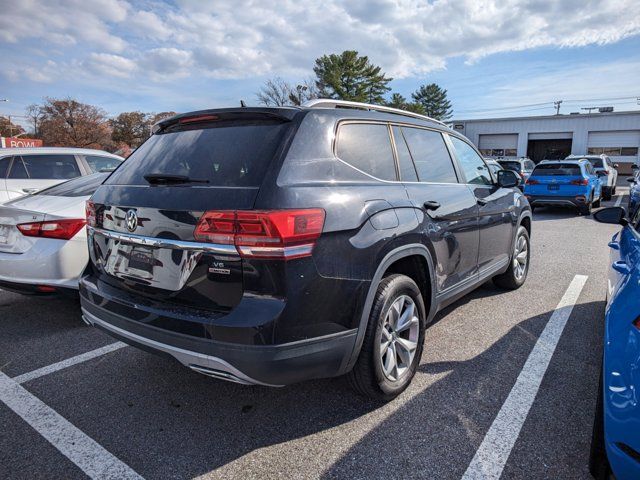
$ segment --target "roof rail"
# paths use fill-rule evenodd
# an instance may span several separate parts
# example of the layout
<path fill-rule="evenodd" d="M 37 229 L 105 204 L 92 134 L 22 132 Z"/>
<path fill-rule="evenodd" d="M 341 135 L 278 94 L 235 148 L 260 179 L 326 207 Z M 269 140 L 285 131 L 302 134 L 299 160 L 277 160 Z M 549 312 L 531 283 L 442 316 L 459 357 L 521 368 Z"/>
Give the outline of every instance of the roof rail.
<path fill-rule="evenodd" d="M 440 121 L 427 116 L 408 111 L 390 107 L 364 103 L 351 101 L 328 99 L 313 99 L 305 102 L 301 107 L 312 108 L 349 108 L 373 111 L 376 111 L 406 116 L 431 121 L 444 126 L 448 126 Z"/>

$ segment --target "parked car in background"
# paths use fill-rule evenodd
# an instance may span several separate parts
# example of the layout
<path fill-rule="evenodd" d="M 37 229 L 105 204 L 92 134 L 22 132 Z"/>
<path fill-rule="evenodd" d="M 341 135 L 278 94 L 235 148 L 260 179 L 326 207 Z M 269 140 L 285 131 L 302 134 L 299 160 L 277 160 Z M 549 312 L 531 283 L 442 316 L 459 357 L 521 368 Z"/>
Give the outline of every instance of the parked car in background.
<path fill-rule="evenodd" d="M 605 200 L 610 200 L 616 192 L 616 186 L 618 174 L 617 170 L 618 165 L 613 163 L 607 155 L 602 154 L 600 155 L 571 155 L 565 158 L 568 160 L 575 160 L 586 159 L 591 163 L 597 175 L 601 177 L 603 198 Z"/>
<path fill-rule="evenodd" d="M 594 171 L 592 164 L 586 159 L 579 160 L 543 161 L 536 166 L 526 182 L 524 189 L 524 193 L 531 205 L 532 209 L 541 206 L 568 206 L 577 208 L 580 213 L 587 215 L 591 213 L 592 207 L 599 207 L 601 200 L 601 181 Z"/>
<path fill-rule="evenodd" d="M 596 212 L 593 218 L 604 223 L 623 225 L 609 244 L 610 256 L 606 296 L 607 302 L 604 320 L 603 358 L 591 446 L 590 465 L 591 473 L 598 479 L 616 478 L 621 480 L 640 478 L 640 404 L 637 397 L 640 378 L 640 292 L 640 208 L 636 210 L 629 220 L 623 207 L 609 207 Z"/>
<path fill-rule="evenodd" d="M 0 204 L 21 196 L 32 193 L 57 184 L 69 179 L 102 171 L 112 171 L 124 160 L 123 158 L 100 150 L 52 147 L 42 147 L 38 148 L 14 148 L 0 149 Z"/>
<path fill-rule="evenodd" d="M 108 177 L 109 173 L 97 173 L 70 180 L 30 195 L 10 201 L 0 206 L 0 288 L 26 294 L 39 294 L 62 293 L 78 290 L 78 279 L 88 262 L 85 210 L 86 201 L 103 181 Z"/>
<path fill-rule="evenodd" d="M 630 184 L 629 196 L 628 200 L 627 211 L 630 212 L 635 212 L 636 208 L 640 205 L 640 171 L 637 165 L 633 165 L 633 176 L 626 179 Z"/>
<path fill-rule="evenodd" d="M 494 176 L 495 177 L 497 177 L 497 172 L 504 169 L 503 168 L 496 160 L 485 158 L 485 162 Z"/>
<path fill-rule="evenodd" d="M 386 107 L 332 100 L 314 100 L 299 108 L 238 108 L 207 110 L 179 115 L 159 122 L 153 135 L 98 189 L 87 206 L 90 264 L 79 285 L 84 320 L 131 344 L 170 355 L 189 368 L 212 377 L 246 384 L 283 385 L 309 379 L 347 374 L 352 386 L 365 396 L 389 401 L 408 386 L 419 364 L 427 325 L 439 310 L 492 277 L 500 288 L 517 289 L 525 282 L 529 265 L 531 214 L 526 198 L 516 189 L 516 173 L 500 170 L 495 180 L 476 148 L 464 136 L 427 117 Z"/>
<path fill-rule="evenodd" d="M 535 167 L 535 163 L 527 157 L 523 157 L 518 159 L 499 159 L 498 162 L 502 167 L 503 169 L 507 169 L 515 171 L 519 175 L 521 179 L 521 185 L 523 186 L 528 178 Z"/>

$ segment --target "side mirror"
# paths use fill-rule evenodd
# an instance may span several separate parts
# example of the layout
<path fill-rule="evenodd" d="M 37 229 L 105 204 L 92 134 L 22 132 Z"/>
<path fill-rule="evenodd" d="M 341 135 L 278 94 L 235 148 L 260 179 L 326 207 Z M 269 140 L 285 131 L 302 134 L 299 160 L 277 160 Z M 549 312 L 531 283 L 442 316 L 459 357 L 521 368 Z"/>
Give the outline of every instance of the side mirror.
<path fill-rule="evenodd" d="M 618 169 L 619 168 L 619 164 L 614 164 L 614 166 L 613 164 L 614 168 Z"/>
<path fill-rule="evenodd" d="M 633 177 L 628 177 L 627 176 L 626 181 L 630 183 L 635 183 L 635 178 Z"/>
<path fill-rule="evenodd" d="M 520 182 L 520 178 L 516 173 L 511 170 L 499 170 L 497 173 L 497 182 L 500 187 L 506 188 L 510 188 L 518 186 Z"/>
<path fill-rule="evenodd" d="M 634 164 L 633 164 L 631 168 L 633 169 L 631 170 L 638 170 L 640 167 L 638 165 Z"/>
<path fill-rule="evenodd" d="M 621 225 L 625 226 L 629 223 L 626 219 L 626 211 L 624 207 L 609 207 L 600 210 L 596 212 L 593 216 L 595 220 L 601 223 Z"/>

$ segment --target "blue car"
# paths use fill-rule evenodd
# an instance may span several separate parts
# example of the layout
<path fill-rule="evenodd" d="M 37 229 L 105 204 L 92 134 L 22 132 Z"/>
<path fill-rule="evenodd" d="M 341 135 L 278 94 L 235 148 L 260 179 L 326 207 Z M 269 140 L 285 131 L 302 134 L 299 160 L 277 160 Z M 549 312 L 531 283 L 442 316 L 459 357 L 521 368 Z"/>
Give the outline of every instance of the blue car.
<path fill-rule="evenodd" d="M 600 207 L 602 187 L 601 181 L 595 172 L 590 162 L 584 159 L 577 160 L 543 161 L 537 165 L 525 183 L 524 193 L 533 209 L 542 206 L 565 206 L 577 208 L 581 214 L 590 215 L 592 207 Z"/>
<path fill-rule="evenodd" d="M 630 181 L 630 187 L 627 212 L 634 212 L 636 208 L 640 205 L 640 171 L 634 164 L 634 173 L 633 177 L 626 178 L 629 183 Z"/>
<path fill-rule="evenodd" d="M 640 479 L 640 305 L 638 301 L 640 297 L 640 209 L 628 220 L 624 207 L 609 207 L 596 212 L 594 218 L 602 223 L 619 224 L 624 227 L 610 241 L 610 265 L 608 274 L 607 303 L 605 312 L 603 364 L 591 448 L 590 469 L 595 478 L 609 478 L 612 472 L 618 480 Z"/>

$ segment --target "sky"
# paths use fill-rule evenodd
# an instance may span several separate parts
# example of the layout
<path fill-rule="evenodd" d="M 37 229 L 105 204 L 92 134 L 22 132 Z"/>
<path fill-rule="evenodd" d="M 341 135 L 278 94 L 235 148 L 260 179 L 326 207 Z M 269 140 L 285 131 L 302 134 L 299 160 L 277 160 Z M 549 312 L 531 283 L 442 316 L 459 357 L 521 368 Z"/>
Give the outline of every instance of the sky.
<path fill-rule="evenodd" d="M 393 79 L 389 86 L 408 98 L 421 84 L 435 82 L 448 91 L 456 119 L 554 114 L 553 101 L 562 99 L 561 114 L 593 106 L 614 106 L 616 111 L 640 109 L 640 1 L 636 0 L 367 0 L 281 0 L 263 1 L 235 0 L 159 0 L 20 0 L 0 14 L 0 101 L 0 115 L 12 114 L 19 124 L 26 106 L 48 97 L 70 97 L 102 107 L 111 117 L 123 111 L 184 111 L 239 105 L 241 98 L 249 105 L 257 104 L 256 93 L 267 79 L 277 76 L 293 83 L 313 77 L 313 63 L 318 56 L 352 49 L 367 57 Z"/>

